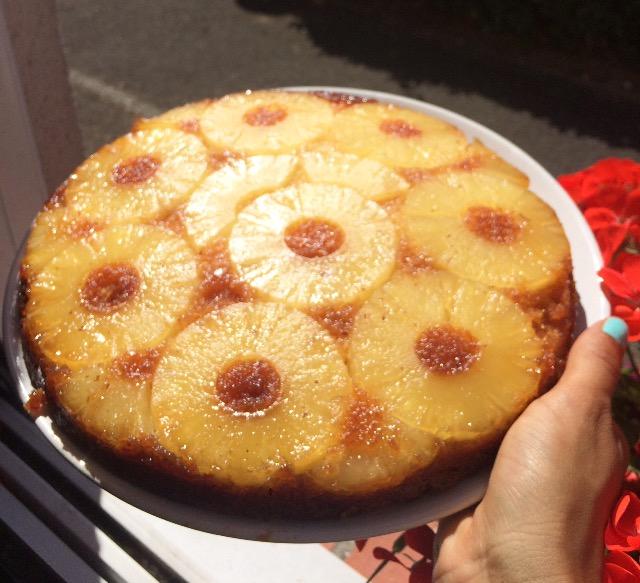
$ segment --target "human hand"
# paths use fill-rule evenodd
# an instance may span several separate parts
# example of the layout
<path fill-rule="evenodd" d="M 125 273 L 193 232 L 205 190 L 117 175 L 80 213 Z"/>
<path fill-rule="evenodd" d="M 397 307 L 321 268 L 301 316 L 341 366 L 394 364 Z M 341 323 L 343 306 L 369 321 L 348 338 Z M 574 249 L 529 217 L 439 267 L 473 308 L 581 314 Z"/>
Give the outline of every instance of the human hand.
<path fill-rule="evenodd" d="M 627 330 L 623 320 L 611 318 L 595 324 L 581 334 L 570 351 L 566 370 L 555 387 L 530 405 L 507 432 L 496 458 L 485 497 L 474 509 L 462 512 L 441 522 L 436 540 L 438 552 L 434 573 L 435 583 L 548 583 L 561 582 L 600 583 L 603 558 L 603 532 L 611 509 L 618 495 L 628 458 L 627 443 L 612 418 L 611 399 L 618 379 Z"/>

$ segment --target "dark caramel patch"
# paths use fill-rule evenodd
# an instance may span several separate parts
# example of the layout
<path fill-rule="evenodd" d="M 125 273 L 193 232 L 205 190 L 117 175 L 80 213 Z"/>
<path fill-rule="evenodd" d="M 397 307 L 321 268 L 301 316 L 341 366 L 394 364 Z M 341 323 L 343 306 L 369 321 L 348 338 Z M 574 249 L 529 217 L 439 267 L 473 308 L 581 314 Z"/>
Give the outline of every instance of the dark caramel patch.
<path fill-rule="evenodd" d="M 243 121 L 249 125 L 262 127 L 267 126 L 271 126 L 281 122 L 287 117 L 287 110 L 281 106 L 274 104 L 269 104 L 262 106 L 258 106 L 247 111 L 243 116 Z"/>
<path fill-rule="evenodd" d="M 341 339 L 347 338 L 351 332 L 353 325 L 356 312 L 356 308 L 352 305 L 347 305 L 337 308 L 323 309 L 313 312 L 312 315 L 334 338 Z"/>
<path fill-rule="evenodd" d="M 200 291 L 200 300 L 202 304 L 208 307 L 220 308 L 233 303 L 249 301 L 252 297 L 251 288 L 243 281 L 239 277 L 231 261 L 228 250 L 227 239 L 220 239 L 205 248 L 199 253 L 199 270 L 201 278 Z"/>
<path fill-rule="evenodd" d="M 296 254 L 307 258 L 315 258 L 327 256 L 335 252 L 341 247 L 344 242 L 345 237 L 344 232 L 341 227 L 333 223 L 323 219 L 310 219 L 304 219 L 294 222 L 285 229 L 284 240 L 287 246 Z"/>
<path fill-rule="evenodd" d="M 411 138 L 419 136 L 422 134 L 422 130 L 401 119 L 389 119 L 381 121 L 379 128 L 385 134 L 403 138 Z"/>
<path fill-rule="evenodd" d="M 196 117 L 191 119 L 181 120 L 179 123 L 179 128 L 183 131 L 190 133 L 199 133 L 201 128 L 199 120 Z"/>
<path fill-rule="evenodd" d="M 24 405 L 25 410 L 33 417 L 35 418 L 46 413 L 48 405 L 48 401 L 46 393 L 41 387 L 32 391 Z"/>
<path fill-rule="evenodd" d="M 251 359 L 233 362 L 225 367 L 216 380 L 216 389 L 218 398 L 225 406 L 238 413 L 254 413 L 266 410 L 276 402 L 280 395 L 281 382 L 279 374 L 275 366 L 265 359 Z"/>
<path fill-rule="evenodd" d="M 209 165 L 212 170 L 217 170 L 223 166 L 241 158 L 239 153 L 229 150 L 225 150 L 220 152 L 212 152 L 209 157 Z"/>
<path fill-rule="evenodd" d="M 434 172 L 431 170 L 423 168 L 417 168 L 400 168 L 396 171 L 408 182 L 412 185 L 416 185 L 428 179 L 433 176 Z"/>
<path fill-rule="evenodd" d="M 333 105 L 341 109 L 347 107 L 357 104 L 370 103 L 376 103 L 377 100 L 361 96 L 343 93 L 326 91 L 316 91 L 311 93 L 328 101 Z"/>
<path fill-rule="evenodd" d="M 151 221 L 151 224 L 170 230 L 175 233 L 181 235 L 185 234 L 184 211 L 182 207 L 169 212 L 163 216 L 162 216 Z"/>
<path fill-rule="evenodd" d="M 114 360 L 112 368 L 115 373 L 124 378 L 131 380 L 144 380 L 152 378 L 155 371 L 161 354 L 159 350 L 155 349 L 139 352 L 131 351 Z"/>
<path fill-rule="evenodd" d="M 432 258 L 414 248 L 405 240 L 401 240 L 398 249 L 398 260 L 402 269 L 409 273 L 413 274 L 433 269 L 433 262 Z"/>
<path fill-rule="evenodd" d="M 470 172 L 479 169 L 482 165 L 482 158 L 476 156 L 474 157 L 470 157 L 452 165 L 452 169 Z"/>
<path fill-rule="evenodd" d="M 415 345 L 415 352 L 422 365 L 432 372 L 443 375 L 456 375 L 467 371 L 480 358 L 480 347 L 475 337 L 469 331 L 446 325 L 427 329 L 419 337 Z"/>
<path fill-rule="evenodd" d="M 390 438 L 389 429 L 384 422 L 384 409 L 381 404 L 370 397 L 363 390 L 356 390 L 355 397 L 345 418 L 343 441 L 348 447 L 361 446 L 372 446 L 386 439 Z"/>
<path fill-rule="evenodd" d="M 133 265 L 126 263 L 117 263 L 115 264 L 108 264 L 95 269 L 88 274 L 80 291 L 80 302 L 89 311 L 100 314 L 111 314 L 133 299 L 138 291 L 141 282 L 139 272 Z"/>
<path fill-rule="evenodd" d="M 511 244 L 517 239 L 523 227 L 524 221 L 511 213 L 487 207 L 477 206 L 468 209 L 464 220 L 466 227 L 474 234 L 492 243 L 501 244 Z"/>
<path fill-rule="evenodd" d="M 146 181 L 154 175 L 160 166 L 161 161 L 151 155 L 142 155 L 125 160 L 115 165 L 112 170 L 111 177 L 114 183 L 121 185 L 138 184 Z"/>

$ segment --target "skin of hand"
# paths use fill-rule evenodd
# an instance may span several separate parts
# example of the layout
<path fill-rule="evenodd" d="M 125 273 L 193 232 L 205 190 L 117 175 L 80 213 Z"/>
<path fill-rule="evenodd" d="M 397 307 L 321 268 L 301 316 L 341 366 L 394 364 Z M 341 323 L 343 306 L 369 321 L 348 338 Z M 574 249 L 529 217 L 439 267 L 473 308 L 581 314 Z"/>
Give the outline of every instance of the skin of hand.
<path fill-rule="evenodd" d="M 611 400 L 619 375 L 627 329 L 621 320 L 612 318 L 606 321 L 605 333 L 602 321 L 592 325 L 579 336 L 570 352 L 565 372 L 554 388 L 530 404 L 508 431 L 499 450 L 484 499 L 475 507 L 441 521 L 435 543 L 436 559 L 433 580 L 437 583 L 601 583 L 603 557 L 603 532 L 612 507 L 619 493 L 628 458 L 628 449 L 624 437 L 612 418 Z M 619 341 L 610 336 L 612 327 Z"/>

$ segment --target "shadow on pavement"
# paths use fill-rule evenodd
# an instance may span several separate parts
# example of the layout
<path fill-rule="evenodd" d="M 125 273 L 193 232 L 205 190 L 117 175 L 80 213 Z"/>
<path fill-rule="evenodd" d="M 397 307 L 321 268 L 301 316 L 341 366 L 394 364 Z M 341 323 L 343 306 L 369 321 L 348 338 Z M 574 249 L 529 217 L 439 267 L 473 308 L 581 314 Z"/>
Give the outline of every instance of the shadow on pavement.
<path fill-rule="evenodd" d="M 329 2 L 297 0 L 237 0 L 239 5 L 247 10 L 275 15 L 289 13 L 296 17 L 296 26 L 303 27 L 314 43 L 326 53 L 347 58 L 352 62 L 387 71 L 401 86 L 409 91 L 424 81 L 445 86 L 454 92 L 479 94 L 511 108 L 528 111 L 539 117 L 547 118 L 558 128 L 605 139 L 611 146 L 636 147 L 640 130 L 637 96 L 614 94 L 605 86 L 567 75 L 560 75 L 540 67 L 538 60 L 526 58 L 501 58 L 478 43 L 474 44 L 463 38 L 447 37 L 447 30 L 436 30 L 441 23 L 435 23 L 432 29 L 418 30 L 407 22 L 407 15 L 394 13 L 400 5 L 389 1 L 385 10 L 377 13 L 347 9 Z M 572 56 L 566 52 L 560 56 L 568 60 Z M 569 62 L 561 70 L 571 69 Z M 512 47 L 504 46 L 505 55 Z"/>

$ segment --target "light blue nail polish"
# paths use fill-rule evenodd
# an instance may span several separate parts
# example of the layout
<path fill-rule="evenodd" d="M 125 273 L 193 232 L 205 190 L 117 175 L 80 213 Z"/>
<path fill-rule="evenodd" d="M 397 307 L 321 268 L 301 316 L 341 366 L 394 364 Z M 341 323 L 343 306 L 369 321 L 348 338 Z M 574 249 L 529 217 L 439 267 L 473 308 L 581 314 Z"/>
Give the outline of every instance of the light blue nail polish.
<path fill-rule="evenodd" d="M 602 328 L 603 332 L 611 337 L 622 346 L 626 346 L 627 342 L 628 328 L 627 324 L 621 319 L 617 317 L 610 317 L 604 321 Z"/>

